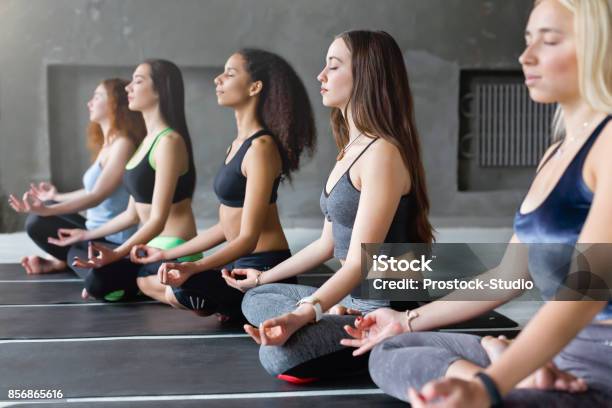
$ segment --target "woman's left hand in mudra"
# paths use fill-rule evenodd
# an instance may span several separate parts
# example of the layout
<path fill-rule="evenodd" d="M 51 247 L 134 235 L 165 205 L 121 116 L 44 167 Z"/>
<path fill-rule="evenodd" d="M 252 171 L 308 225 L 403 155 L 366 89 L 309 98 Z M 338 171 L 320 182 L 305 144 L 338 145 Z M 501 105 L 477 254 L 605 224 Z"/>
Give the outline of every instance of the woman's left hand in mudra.
<path fill-rule="evenodd" d="M 168 262 L 160 265 L 158 272 L 158 276 L 160 283 L 173 287 L 181 287 L 195 272 L 195 262 L 178 262 L 176 263 Z"/>
<path fill-rule="evenodd" d="M 88 259 L 84 260 L 77 257 L 74 258 L 72 265 L 81 268 L 99 268 L 114 262 L 115 262 L 123 257 L 112 249 L 99 243 L 89 242 L 88 247 Z"/>
<path fill-rule="evenodd" d="M 278 346 L 282 346 L 293 334 L 304 326 L 314 318 L 314 310 L 311 317 L 303 313 L 298 314 L 294 312 L 288 313 L 275 318 L 269 319 L 263 322 L 258 328 L 248 324 L 244 325 L 244 330 L 252 337 L 254 341 L 261 345 Z"/>

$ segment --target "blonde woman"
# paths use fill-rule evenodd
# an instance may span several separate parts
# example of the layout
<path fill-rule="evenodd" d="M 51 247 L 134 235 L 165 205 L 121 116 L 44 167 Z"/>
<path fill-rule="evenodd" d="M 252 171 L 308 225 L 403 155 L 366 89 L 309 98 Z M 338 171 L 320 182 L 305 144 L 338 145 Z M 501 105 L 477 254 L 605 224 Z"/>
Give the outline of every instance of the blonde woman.
<path fill-rule="evenodd" d="M 518 294 L 514 293 L 498 301 L 433 302 L 405 314 L 385 309 L 376 310 L 346 330 L 354 339 L 344 339 L 342 344 L 358 347 L 354 354 L 361 354 L 392 335 L 398 335 L 379 344 L 370 354 L 369 369 L 373 379 L 384 391 L 417 407 L 481 407 L 517 404 L 521 406 L 608 406 L 612 392 L 612 303 L 607 291 L 605 297 L 592 301 L 547 301 L 512 344 L 503 339 L 484 338 L 463 334 L 423 332 L 470 318 L 500 305 Z M 532 184 L 515 218 L 512 243 L 570 245 L 612 244 L 612 115 L 612 2 L 608 0 L 541 0 L 535 2 L 526 30 L 526 49 L 520 57 L 531 99 L 541 103 L 558 103 L 559 109 L 555 123 L 556 141 L 545 154 Z M 531 251 L 522 272 L 529 273 L 544 295 L 556 295 L 557 284 L 566 281 L 568 269 L 555 269 L 559 256 L 548 257 Z M 610 270 L 604 270 L 603 280 L 610 281 Z M 609 255 L 605 254 L 605 269 L 611 264 Z"/>

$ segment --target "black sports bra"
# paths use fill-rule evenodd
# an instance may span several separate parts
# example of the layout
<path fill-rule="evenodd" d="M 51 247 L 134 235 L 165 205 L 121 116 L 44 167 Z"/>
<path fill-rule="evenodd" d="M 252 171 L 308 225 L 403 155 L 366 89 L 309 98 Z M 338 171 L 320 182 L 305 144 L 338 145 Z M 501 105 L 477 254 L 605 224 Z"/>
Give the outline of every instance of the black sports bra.
<path fill-rule="evenodd" d="M 134 198 L 136 202 L 141 203 L 151 204 L 152 200 L 155 182 L 155 171 L 153 157 L 154 152 L 161 138 L 174 130 L 167 128 L 157 135 L 149 150 L 137 164 L 133 164 L 131 160 L 127 163 L 123 178 L 123 182 L 128 191 Z M 172 203 L 176 203 L 188 198 L 192 198 L 195 187 L 195 168 L 193 163 L 189 163 L 187 172 L 179 176 L 172 201 Z M 137 156 L 142 146 L 141 145 L 133 157 Z"/>
<path fill-rule="evenodd" d="M 247 178 L 242 174 L 241 167 L 245 154 L 255 138 L 265 135 L 270 135 L 270 131 L 264 129 L 257 132 L 245 140 L 229 163 L 225 163 L 231 150 L 227 154 L 221 166 L 214 179 L 214 191 L 221 203 L 227 206 L 239 208 L 243 207 L 244 203 Z M 281 175 L 275 179 L 269 203 L 275 203 L 277 199 L 277 192 L 281 179 Z"/>

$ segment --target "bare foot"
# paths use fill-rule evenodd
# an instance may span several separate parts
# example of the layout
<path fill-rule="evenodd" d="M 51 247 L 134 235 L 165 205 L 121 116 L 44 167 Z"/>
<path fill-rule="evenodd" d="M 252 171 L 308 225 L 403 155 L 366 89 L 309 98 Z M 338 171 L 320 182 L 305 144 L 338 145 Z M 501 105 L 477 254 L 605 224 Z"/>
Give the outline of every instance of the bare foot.
<path fill-rule="evenodd" d="M 84 287 L 81 293 L 81 297 L 83 300 L 87 300 L 91 298 L 91 296 L 90 296 L 85 288 Z"/>
<path fill-rule="evenodd" d="M 52 273 L 60 272 L 66 268 L 66 263 L 62 261 L 55 258 L 48 259 L 37 256 L 28 256 L 21 259 L 21 265 L 25 268 L 27 275 L 32 275 Z"/>
<path fill-rule="evenodd" d="M 570 392 L 583 392 L 587 390 L 587 385 L 583 380 L 557 368 L 553 362 L 549 362 L 544 366 L 540 368 L 519 383 L 515 388 L 525 388 L 545 390 L 554 390 Z M 496 338 L 491 336 L 486 336 L 481 340 L 481 344 L 492 362 L 497 361 L 511 342 L 504 336 L 500 336 Z"/>

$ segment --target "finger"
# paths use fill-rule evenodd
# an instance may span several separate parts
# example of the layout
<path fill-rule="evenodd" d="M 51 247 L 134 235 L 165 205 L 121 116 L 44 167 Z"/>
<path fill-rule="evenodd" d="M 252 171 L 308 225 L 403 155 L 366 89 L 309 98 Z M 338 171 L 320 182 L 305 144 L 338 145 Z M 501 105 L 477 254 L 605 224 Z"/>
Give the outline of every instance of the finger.
<path fill-rule="evenodd" d="M 347 333 L 348 334 L 352 337 L 356 339 L 360 339 L 363 338 L 364 331 L 360 329 L 353 328 L 353 327 L 349 325 L 345 325 L 344 328 Z"/>
<path fill-rule="evenodd" d="M 89 260 L 91 260 L 95 258 L 95 251 L 93 243 L 90 241 L 88 244 L 88 256 Z"/>
<path fill-rule="evenodd" d="M 245 324 L 243 327 L 246 333 L 250 335 L 257 344 L 261 344 L 261 338 L 260 340 L 259 330 L 251 325 Z"/>
<path fill-rule="evenodd" d="M 360 329 L 365 330 L 369 329 L 376 324 L 376 319 L 374 316 L 370 315 L 366 315 L 366 316 L 356 318 L 354 323 L 355 327 Z"/>
<path fill-rule="evenodd" d="M 17 203 L 15 201 L 11 201 L 11 199 L 9 199 L 9 204 L 13 210 L 15 210 L 17 212 L 22 212 L 21 210 L 21 206 Z"/>
<path fill-rule="evenodd" d="M 372 339 L 362 339 L 363 343 L 360 347 L 353 351 L 353 356 L 359 356 L 364 354 L 371 350 L 378 342 L 377 342 Z"/>
<path fill-rule="evenodd" d="M 73 230 L 64 228 L 59 228 L 58 231 L 58 237 L 60 238 L 64 237 L 68 237 L 72 235 L 71 232 Z"/>
<path fill-rule="evenodd" d="M 174 264 L 165 264 L 162 273 L 163 278 L 164 282 L 166 285 L 170 285 L 170 281 L 169 272 Z"/>
<path fill-rule="evenodd" d="M 77 257 L 75 257 L 72 263 L 73 266 L 80 268 L 89 268 L 93 266 L 90 263 L 90 261 L 84 261 Z"/>
<path fill-rule="evenodd" d="M 160 283 L 165 284 L 163 277 L 164 264 L 161 264 L 158 269 L 157 274 L 158 279 Z"/>
<path fill-rule="evenodd" d="M 458 386 L 454 379 L 444 378 L 443 379 L 431 381 L 423 386 L 420 393 L 426 401 L 430 401 L 441 398 L 445 398 L 451 395 L 454 390 L 457 390 Z"/>
<path fill-rule="evenodd" d="M 234 287 L 236 287 L 237 283 L 237 281 L 231 277 L 227 275 L 222 275 L 222 277 L 225 281 L 227 285 Z"/>
<path fill-rule="evenodd" d="M 48 243 L 58 246 L 64 247 L 65 246 L 68 244 L 65 240 L 61 239 L 57 239 L 52 237 L 48 237 L 47 242 L 48 240 Z"/>
<path fill-rule="evenodd" d="M 27 191 L 22 197 L 22 204 L 25 212 L 30 210 L 29 202 L 27 201 L 28 199 L 29 194 Z"/>
<path fill-rule="evenodd" d="M 232 272 L 231 272 L 234 277 L 241 276 L 247 276 L 247 270 L 243 269 L 233 269 Z"/>
<path fill-rule="evenodd" d="M 415 389 L 411 387 L 408 392 L 408 395 L 411 406 L 415 408 L 425 408 L 426 404 L 425 400 Z"/>
<path fill-rule="evenodd" d="M 362 315 L 362 312 L 356 309 L 351 308 L 347 308 L 346 310 L 346 314 L 359 316 Z"/>
<path fill-rule="evenodd" d="M 15 207 L 20 208 L 21 206 L 21 202 L 15 196 L 11 194 L 9 197 L 9 203 L 14 209 Z"/>
<path fill-rule="evenodd" d="M 259 333 L 262 346 L 263 345 L 268 345 L 269 340 L 266 331 L 266 329 L 262 323 L 259 328 Z"/>
<path fill-rule="evenodd" d="M 225 268 L 224 267 L 221 271 L 221 274 L 223 278 L 227 281 L 228 277 L 229 278 L 231 279 L 229 271 Z"/>
<path fill-rule="evenodd" d="M 286 321 L 286 316 L 279 316 L 281 317 L 272 318 L 264 321 L 262 324 L 264 328 L 269 328 L 283 325 Z"/>
<path fill-rule="evenodd" d="M 340 342 L 341 345 L 349 347 L 359 348 L 364 344 L 364 340 L 360 339 L 341 339 Z"/>

